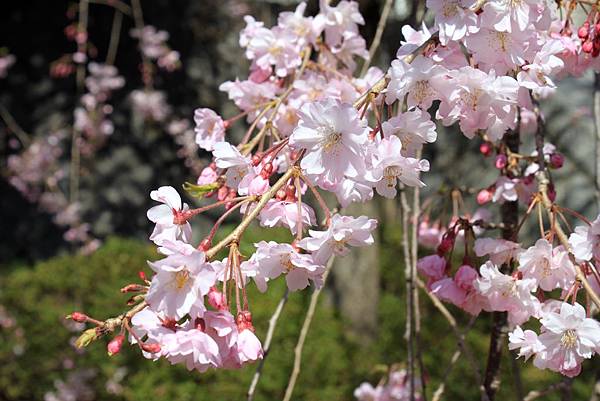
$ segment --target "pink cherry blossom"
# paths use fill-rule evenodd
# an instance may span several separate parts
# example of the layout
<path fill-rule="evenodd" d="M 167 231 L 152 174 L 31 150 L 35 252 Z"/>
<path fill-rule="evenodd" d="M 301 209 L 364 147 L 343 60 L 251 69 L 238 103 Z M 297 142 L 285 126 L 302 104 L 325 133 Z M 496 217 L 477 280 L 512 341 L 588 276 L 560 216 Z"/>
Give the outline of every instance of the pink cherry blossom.
<path fill-rule="evenodd" d="M 568 254 L 562 247 L 553 248 L 551 244 L 545 239 L 539 239 L 533 247 L 531 247 L 519 255 L 519 271 L 523 272 L 523 277 L 535 279 L 541 289 L 547 291 L 551 291 L 556 288 L 569 288 L 573 283 L 575 279 L 575 269 L 569 259 Z"/>
<path fill-rule="evenodd" d="M 382 140 L 377 147 L 377 151 L 374 156 L 372 174 L 376 184 L 375 188 L 380 195 L 389 198 L 394 198 L 396 194 L 396 188 L 398 181 L 408 186 L 414 186 L 421 187 L 425 185 L 419 178 L 421 172 L 425 172 L 429 170 L 429 164 L 427 160 L 421 159 L 401 156 L 402 142 L 397 136 L 391 136 Z"/>
<path fill-rule="evenodd" d="M 251 170 L 251 159 L 242 155 L 239 150 L 227 142 L 217 142 L 213 148 L 213 155 L 215 159 L 216 167 L 228 170 L 225 173 L 227 186 L 231 188 L 237 188 L 242 180 Z"/>
<path fill-rule="evenodd" d="M 167 186 L 163 186 L 151 192 L 150 197 L 154 200 L 164 204 L 155 206 L 148 210 L 147 215 L 148 219 L 156 224 L 150 239 L 158 245 L 162 245 L 167 241 L 173 242 L 180 240 L 187 242 L 191 241 L 192 232 L 191 225 L 186 220 L 180 221 L 177 217 L 189 209 L 186 203 L 182 204 L 181 197 L 173 187 Z"/>
<path fill-rule="evenodd" d="M 333 254 L 345 256 L 350 251 L 346 246 L 366 246 L 374 243 L 372 232 L 377 226 L 376 220 L 363 216 L 357 218 L 336 214 L 332 216 L 329 228 L 325 231 L 321 231 L 309 230 L 310 237 L 307 237 L 298 243 L 298 246 L 311 252 L 316 263 L 325 264 Z"/>
<path fill-rule="evenodd" d="M 290 244 L 280 244 L 272 241 L 268 242 L 262 241 L 254 245 L 258 248 L 243 269 L 248 277 L 252 277 L 260 291 L 266 291 L 268 281 L 277 278 L 282 274 L 286 274 L 286 280 L 288 287 L 291 291 L 296 291 L 304 288 L 309 285 L 309 280 L 313 281 L 318 288 L 322 283 L 322 275 L 325 269 L 322 265 L 315 263 L 310 255 L 300 254 Z"/>
<path fill-rule="evenodd" d="M 539 312 L 540 306 L 538 299 L 531 294 L 536 288 L 536 282 L 532 279 L 524 279 L 520 280 L 514 277 L 501 273 L 496 265 L 491 262 L 487 262 L 479 268 L 481 276 L 474 282 L 474 286 L 478 292 L 488 300 L 490 309 L 496 311 L 507 311 L 509 321 L 513 324 L 521 324 L 526 321 L 532 316 L 536 316 Z"/>
<path fill-rule="evenodd" d="M 472 33 L 477 32 L 477 15 L 469 8 L 475 6 L 476 0 L 426 0 L 426 7 L 431 10 L 435 16 L 435 23 L 439 29 L 440 43 L 444 45 L 451 41 L 457 41 Z"/>
<path fill-rule="evenodd" d="M 568 376 L 573 376 L 578 374 L 580 370 L 580 365 L 583 360 L 591 358 L 594 353 L 594 349 L 600 346 L 600 325 L 596 320 L 586 317 L 585 309 L 578 303 L 572 305 L 565 302 L 560 306 L 560 312 L 549 311 L 542 314 L 540 321 L 542 325 L 541 333 L 538 338 L 544 347 L 544 351 L 537 353 L 533 364 L 539 368 L 545 368 L 556 371 Z"/>
<path fill-rule="evenodd" d="M 196 109 L 194 113 L 194 119 L 196 126 L 195 130 L 196 136 L 195 142 L 203 149 L 208 151 L 212 151 L 215 143 L 224 141 L 224 136 L 226 128 L 224 122 L 220 116 L 216 114 L 213 110 L 205 108 Z"/>
<path fill-rule="evenodd" d="M 290 146 L 295 149 L 306 149 L 307 153 L 301 162 L 302 169 L 308 174 L 322 175 L 326 179 L 332 182 L 338 182 L 346 176 L 352 178 L 357 176 L 364 168 L 364 145 L 367 140 L 368 131 L 365 121 L 360 119 L 355 108 L 348 104 L 343 104 L 335 100 L 327 100 L 322 102 L 305 104 L 300 111 L 300 121 L 290 138 Z"/>
<path fill-rule="evenodd" d="M 410 110 L 404 113 L 400 113 L 396 116 L 389 119 L 382 124 L 382 130 L 386 136 L 393 135 L 397 135 L 402 143 L 401 152 L 402 156 L 415 158 L 417 154 L 422 148 L 424 144 L 435 142 L 437 138 L 436 125 L 432 122 L 428 113 L 416 108 L 415 110 Z"/>
<path fill-rule="evenodd" d="M 409 64 L 401 59 L 393 60 L 389 70 L 390 80 L 386 95 L 386 101 L 389 105 L 397 100 L 403 101 L 406 94 L 408 94 L 407 103 L 409 107 L 418 107 L 426 110 L 430 108 L 433 101 L 441 98 L 435 89 L 431 84 L 432 80 L 438 79 L 439 76 L 447 72 L 446 68 L 436 64 L 429 58 L 418 56 Z"/>
<path fill-rule="evenodd" d="M 297 202 L 269 200 L 266 206 L 261 211 L 259 217 L 261 226 L 272 227 L 281 226 L 289 228 L 291 232 L 295 235 L 298 227 L 297 222 L 299 217 L 298 214 L 298 207 Z M 313 209 L 302 201 L 301 208 L 302 215 L 301 217 L 303 227 L 308 227 L 316 224 L 316 217 Z"/>
<path fill-rule="evenodd" d="M 205 262 L 205 255 L 188 244 L 182 251 L 178 251 L 156 262 L 147 262 L 156 274 L 152 280 L 146 299 L 153 311 L 163 312 L 166 316 L 179 319 L 191 311 L 194 306 L 198 307 L 197 303 L 201 303 L 198 309 L 203 310 L 202 300 L 216 281 L 216 274 L 210 265 Z"/>
<path fill-rule="evenodd" d="M 537 334 L 531 330 L 524 330 L 518 325 L 513 331 L 508 333 L 509 342 L 508 346 L 510 350 L 518 350 L 518 357 L 524 357 L 526 361 L 533 355 L 543 351 L 545 347 L 539 340 Z"/>
<path fill-rule="evenodd" d="M 577 226 L 569 238 L 569 243 L 573 249 L 573 253 L 577 259 L 588 261 L 594 259 L 600 262 L 600 215 L 591 224 L 591 226 Z"/>

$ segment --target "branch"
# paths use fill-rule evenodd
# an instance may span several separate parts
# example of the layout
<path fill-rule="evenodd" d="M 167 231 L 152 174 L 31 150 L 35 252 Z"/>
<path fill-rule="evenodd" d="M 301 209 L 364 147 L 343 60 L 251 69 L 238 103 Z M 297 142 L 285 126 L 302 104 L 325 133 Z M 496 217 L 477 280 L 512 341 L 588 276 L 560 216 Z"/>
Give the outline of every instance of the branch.
<path fill-rule="evenodd" d="M 271 343 L 278 320 L 288 299 L 289 290 L 286 285 L 285 291 L 274 312 L 269 321 L 269 325 L 263 349 L 263 357 L 260 361 L 252 380 L 251 384 L 247 393 L 247 400 L 252 401 L 254 397 L 257 386 L 260 379 L 265 361 L 269 353 Z"/>
<path fill-rule="evenodd" d="M 454 334 L 457 338 L 457 342 L 461 350 L 465 354 L 470 364 L 477 383 L 481 383 L 481 374 L 480 369 L 472 351 L 465 340 L 465 334 L 460 332 L 456 320 L 450 312 L 437 296 L 429 291 L 427 289 L 425 285 L 419 277 L 415 277 L 415 282 L 427 295 L 435 306 L 446 319 L 450 325 Z M 487 400 L 487 396 L 482 385 L 480 386 L 480 390 L 483 400 Z"/>
<path fill-rule="evenodd" d="M 277 191 L 283 187 L 291 177 L 299 175 L 300 173 L 299 167 L 293 166 L 272 186 L 270 190 L 263 194 L 258 202 L 254 207 L 250 213 L 249 212 L 236 229 L 226 237 L 206 252 L 207 259 L 212 259 L 217 253 L 228 245 L 233 242 L 239 242 L 242 234 L 254 219 L 266 205 L 268 201 L 276 195 Z"/>
<path fill-rule="evenodd" d="M 283 401 L 290 401 L 298 377 L 301 369 L 301 361 L 303 349 L 307 334 L 313 319 L 320 294 L 325 285 L 326 281 L 334 262 L 335 256 L 332 256 L 328 262 L 323 277 L 323 283 L 321 287 L 315 290 L 312 294 L 308 310 L 300 332 L 299 338 L 294 351 L 294 365 L 284 396 Z"/>
<path fill-rule="evenodd" d="M 363 65 L 359 76 L 363 76 L 367 71 L 371 62 L 372 62 L 374 55 L 378 48 L 380 44 L 385 27 L 387 23 L 388 17 L 394 0 L 386 0 L 379 20 L 375 35 L 369 50 L 369 54 L 368 58 Z"/>

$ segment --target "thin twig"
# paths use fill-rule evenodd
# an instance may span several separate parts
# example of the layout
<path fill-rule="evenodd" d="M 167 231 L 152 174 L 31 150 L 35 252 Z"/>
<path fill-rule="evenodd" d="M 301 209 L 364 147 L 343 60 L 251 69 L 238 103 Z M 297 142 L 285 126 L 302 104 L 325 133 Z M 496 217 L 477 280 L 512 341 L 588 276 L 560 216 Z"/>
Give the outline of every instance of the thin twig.
<path fill-rule="evenodd" d="M 6 125 L 9 130 L 15 134 L 21 143 L 24 147 L 30 144 L 31 140 L 29 134 L 23 130 L 10 113 L 6 107 L 2 104 L 0 104 L 0 116 Z"/>
<path fill-rule="evenodd" d="M 366 73 L 381 42 L 382 36 L 393 4 L 393 0 L 386 0 L 382 10 L 381 15 L 377 27 L 376 32 L 370 47 L 368 59 L 366 59 L 361 69 L 360 76 L 362 76 Z"/>
<path fill-rule="evenodd" d="M 111 31 L 111 34 L 106 58 L 105 63 L 109 65 L 114 65 L 115 60 L 120 39 L 123 14 L 119 9 L 115 9 Z"/>
<path fill-rule="evenodd" d="M 406 322 L 405 335 L 407 342 L 407 360 L 408 376 L 410 388 L 410 401 L 415 401 L 414 351 L 414 343 L 413 310 L 414 312 L 413 304 L 414 298 L 412 294 L 413 282 L 414 278 L 412 274 L 413 270 L 412 265 L 411 250 L 409 240 L 409 231 L 411 211 L 406 196 L 406 187 L 402 187 L 400 195 L 400 200 L 402 220 L 402 247 L 404 256 L 405 268 L 405 281 L 407 301 L 406 306 Z"/>
<path fill-rule="evenodd" d="M 269 321 L 269 326 L 263 348 L 263 357 L 258 365 L 247 393 L 247 400 L 252 401 L 254 397 L 257 386 L 260 379 L 265 361 L 269 353 L 271 343 L 279 318 L 288 299 L 289 290 L 286 285 L 285 291 L 274 312 Z"/>
<path fill-rule="evenodd" d="M 523 400 L 524 401 L 532 401 L 553 392 L 561 389 L 565 386 L 565 382 L 558 382 L 560 383 L 556 383 L 549 386 L 545 389 L 541 390 L 535 390 L 531 391 L 527 394 Z"/>
<path fill-rule="evenodd" d="M 301 369 L 301 361 L 304 344 L 315 313 L 319 297 L 320 294 L 325 285 L 326 281 L 334 262 L 335 256 L 332 256 L 328 262 L 323 277 L 323 283 L 321 287 L 317 289 L 315 289 L 311 296 L 309 307 L 301 329 L 297 344 L 294 350 L 294 363 L 293 368 L 284 396 L 283 401 L 290 401 L 298 377 Z"/>

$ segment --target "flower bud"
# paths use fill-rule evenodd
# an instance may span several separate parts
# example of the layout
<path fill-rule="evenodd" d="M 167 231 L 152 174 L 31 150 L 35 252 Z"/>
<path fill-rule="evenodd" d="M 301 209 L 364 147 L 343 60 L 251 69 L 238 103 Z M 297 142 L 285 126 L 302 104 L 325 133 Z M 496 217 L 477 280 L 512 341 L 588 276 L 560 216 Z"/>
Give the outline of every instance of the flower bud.
<path fill-rule="evenodd" d="M 506 167 L 508 162 L 508 158 L 507 157 L 505 154 L 500 154 L 496 156 L 495 163 L 495 167 L 498 169 L 502 169 Z"/>
<path fill-rule="evenodd" d="M 450 251 L 451 251 L 454 245 L 455 239 L 455 235 L 453 231 L 447 231 L 444 235 L 437 249 L 437 252 L 440 256 L 444 255 Z"/>
<path fill-rule="evenodd" d="M 593 50 L 593 42 L 589 39 L 582 44 L 582 51 L 586 53 L 591 53 Z"/>
<path fill-rule="evenodd" d="M 147 279 L 146 275 L 144 271 L 139 271 L 138 274 L 139 278 L 143 281 L 147 281 Z"/>
<path fill-rule="evenodd" d="M 492 153 L 493 149 L 493 147 L 491 143 L 489 142 L 485 142 L 481 144 L 479 149 L 482 154 L 487 157 L 488 156 Z"/>
<path fill-rule="evenodd" d="M 563 166 L 564 162 L 564 157 L 562 154 L 558 153 L 552 153 L 550 156 L 550 163 L 552 167 L 556 169 L 560 169 Z"/>
<path fill-rule="evenodd" d="M 265 163 L 262 169 L 260 174 L 263 179 L 268 179 L 272 173 L 273 171 L 273 164 L 270 162 L 266 163 Z"/>
<path fill-rule="evenodd" d="M 208 299 L 209 305 L 218 310 L 226 310 L 228 309 L 225 298 L 224 294 L 218 290 L 215 286 L 214 286 L 210 288 L 208 295 Z"/>
<path fill-rule="evenodd" d="M 578 32 L 578 36 L 581 40 L 585 40 L 588 38 L 589 34 L 589 26 L 590 26 L 589 22 L 586 21 L 579 29 Z"/>
<path fill-rule="evenodd" d="M 556 191 L 554 185 L 550 184 L 547 191 L 548 197 L 552 202 L 554 202 L 556 198 Z"/>
<path fill-rule="evenodd" d="M 76 322 L 81 323 L 85 323 L 87 320 L 88 319 L 87 315 L 84 314 L 79 312 L 74 312 L 72 313 L 65 318 L 70 319 L 71 319 Z"/>
<path fill-rule="evenodd" d="M 142 350 L 143 350 L 150 353 L 159 353 L 161 350 L 160 344 L 156 343 L 149 344 L 145 343 L 141 343 L 141 346 Z"/>
<path fill-rule="evenodd" d="M 116 336 L 108 343 L 107 347 L 107 351 L 109 356 L 112 356 L 119 353 L 120 351 L 125 338 L 124 335 L 120 334 Z"/>
<path fill-rule="evenodd" d="M 283 189 L 279 189 L 276 193 L 276 198 L 278 201 L 282 201 L 285 200 L 286 196 L 286 191 Z"/>
<path fill-rule="evenodd" d="M 257 153 L 252 156 L 252 160 L 251 162 L 254 167 L 258 166 L 262 160 L 262 156 L 261 155 Z"/>
<path fill-rule="evenodd" d="M 483 205 L 489 202 L 493 199 L 493 192 L 490 188 L 486 188 L 478 192 L 476 200 L 479 205 Z"/>
<path fill-rule="evenodd" d="M 223 186 L 219 188 L 217 192 L 217 199 L 220 201 L 224 200 L 227 196 L 229 192 L 229 188 L 227 186 Z"/>

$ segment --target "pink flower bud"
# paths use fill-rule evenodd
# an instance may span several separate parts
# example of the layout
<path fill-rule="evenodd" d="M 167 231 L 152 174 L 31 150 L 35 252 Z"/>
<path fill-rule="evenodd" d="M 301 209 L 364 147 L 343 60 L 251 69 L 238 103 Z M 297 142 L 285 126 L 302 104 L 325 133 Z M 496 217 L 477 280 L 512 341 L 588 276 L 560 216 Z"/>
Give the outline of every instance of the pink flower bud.
<path fill-rule="evenodd" d="M 125 339 L 124 335 L 121 334 L 116 336 L 108 343 L 107 347 L 108 355 L 112 356 L 119 353 L 121 349 L 123 343 Z"/>
<path fill-rule="evenodd" d="M 553 168 L 559 169 L 563 166 L 564 162 L 564 157 L 562 154 L 558 153 L 554 153 L 550 155 L 550 163 Z"/>
<path fill-rule="evenodd" d="M 582 51 L 586 53 L 591 53 L 593 49 L 593 42 L 589 39 L 583 43 L 582 46 Z"/>
<path fill-rule="evenodd" d="M 493 147 L 491 143 L 489 142 L 485 142 L 481 144 L 479 149 L 482 154 L 487 157 L 488 156 L 492 153 L 493 149 Z"/>
<path fill-rule="evenodd" d="M 276 192 L 276 198 L 278 201 L 282 201 L 285 200 L 286 196 L 286 191 L 283 189 L 281 189 Z"/>
<path fill-rule="evenodd" d="M 213 286 L 213 287 L 210 288 L 208 295 L 208 301 L 210 305 L 214 308 L 218 310 L 227 310 L 228 308 L 225 298 L 224 294 L 217 289 L 217 288 Z"/>
<path fill-rule="evenodd" d="M 548 187 L 548 192 L 547 190 L 548 198 L 553 202 L 554 202 L 556 198 L 556 191 L 553 185 L 551 183 Z"/>
<path fill-rule="evenodd" d="M 495 162 L 495 166 L 497 169 L 501 169 L 505 168 L 508 162 L 507 156 L 504 154 L 500 154 L 496 156 Z"/>
<path fill-rule="evenodd" d="M 578 32 L 578 36 L 581 40 L 585 40 L 588 38 L 589 34 L 589 22 L 586 21 L 579 29 Z"/>
<path fill-rule="evenodd" d="M 74 312 L 68 316 L 66 317 L 69 318 L 76 322 L 80 323 L 84 323 L 86 322 L 88 318 L 85 314 L 78 312 Z"/>
<path fill-rule="evenodd" d="M 449 252 L 453 248 L 455 240 L 455 236 L 454 232 L 450 231 L 447 231 L 444 235 L 437 249 L 437 252 L 439 256 L 444 255 Z"/>
<path fill-rule="evenodd" d="M 252 165 L 254 166 L 258 166 L 260 163 L 262 159 L 262 156 L 260 154 L 256 154 L 252 156 Z"/>
<path fill-rule="evenodd" d="M 147 281 L 147 279 L 146 275 L 144 271 L 139 271 L 138 274 L 139 278 L 143 281 Z"/>
<path fill-rule="evenodd" d="M 156 343 L 151 344 L 143 343 L 142 342 L 141 347 L 142 349 L 147 352 L 152 353 L 159 353 L 161 350 L 160 344 Z"/>
<path fill-rule="evenodd" d="M 262 169 L 260 174 L 263 179 L 268 179 L 272 173 L 273 171 L 273 164 L 270 162 L 266 163 L 265 163 Z"/>
<path fill-rule="evenodd" d="M 478 192 L 476 200 L 479 205 L 483 205 L 491 201 L 493 197 L 493 191 L 492 191 L 488 188 L 487 188 L 480 191 Z"/>
<path fill-rule="evenodd" d="M 229 188 L 226 186 L 222 186 L 224 187 L 219 188 L 217 192 L 217 199 L 220 201 L 224 200 L 227 196 L 229 192 Z"/>

